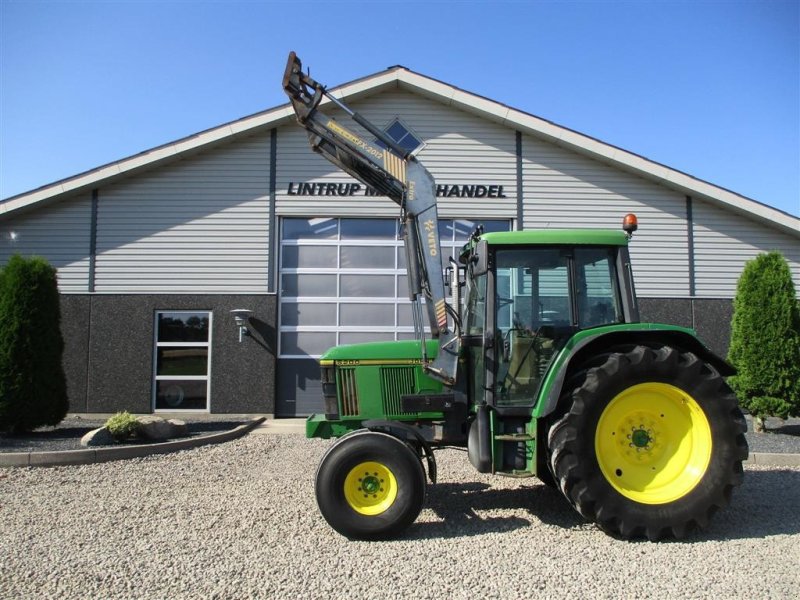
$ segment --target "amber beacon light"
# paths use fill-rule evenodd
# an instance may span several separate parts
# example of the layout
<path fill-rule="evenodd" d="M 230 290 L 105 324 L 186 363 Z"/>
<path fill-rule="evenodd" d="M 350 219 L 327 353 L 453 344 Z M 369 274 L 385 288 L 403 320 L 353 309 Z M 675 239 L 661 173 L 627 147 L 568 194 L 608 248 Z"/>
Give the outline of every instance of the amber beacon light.
<path fill-rule="evenodd" d="M 631 213 L 627 213 L 623 219 L 623 224 L 622 228 L 626 233 L 629 239 L 633 234 L 638 228 L 638 220 L 635 214 Z"/>

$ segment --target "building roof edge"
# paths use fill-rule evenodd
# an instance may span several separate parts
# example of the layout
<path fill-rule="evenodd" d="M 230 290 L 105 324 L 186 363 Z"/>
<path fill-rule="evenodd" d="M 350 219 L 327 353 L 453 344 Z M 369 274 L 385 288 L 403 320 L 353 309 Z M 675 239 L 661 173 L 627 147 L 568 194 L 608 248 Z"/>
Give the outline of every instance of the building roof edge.
<path fill-rule="evenodd" d="M 526 112 L 422 74 L 397 64 L 386 70 L 351 81 L 330 89 L 331 93 L 340 98 L 352 99 L 372 95 L 391 87 L 400 87 L 545 140 L 660 183 L 690 196 L 710 201 L 777 226 L 800 238 L 800 218 L 691 175 Z M 59 196 L 97 187 L 101 183 L 119 178 L 239 136 L 282 125 L 295 117 L 291 107 L 287 103 L 200 132 L 5 199 L 0 202 L 0 217 Z M 331 101 L 323 99 L 323 106 Z"/>

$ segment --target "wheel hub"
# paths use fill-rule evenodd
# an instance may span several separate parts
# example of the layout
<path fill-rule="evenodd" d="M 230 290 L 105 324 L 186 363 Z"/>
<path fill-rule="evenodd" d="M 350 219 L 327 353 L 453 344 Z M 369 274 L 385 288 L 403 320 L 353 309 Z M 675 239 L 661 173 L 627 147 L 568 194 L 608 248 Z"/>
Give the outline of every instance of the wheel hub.
<path fill-rule="evenodd" d="M 631 442 L 631 446 L 636 448 L 638 450 L 648 450 L 652 441 L 651 434 L 652 436 L 652 430 L 645 430 L 643 425 L 640 425 L 638 429 L 633 429 L 631 434 L 627 435 Z"/>
<path fill-rule="evenodd" d="M 648 410 L 635 409 L 625 417 L 610 434 L 615 447 L 615 451 L 621 456 L 635 464 L 650 464 L 658 461 L 665 449 L 663 441 L 669 439 L 665 432 L 666 424 L 660 421 L 665 418 Z"/>
<path fill-rule="evenodd" d="M 370 495 L 375 495 L 379 491 L 385 491 L 381 486 L 384 481 L 377 477 L 377 473 L 373 474 L 365 473 L 364 479 L 358 479 L 361 484 L 359 489 L 364 492 L 365 496 Z"/>
<path fill-rule="evenodd" d="M 397 496 L 398 488 L 396 479 L 392 471 L 384 464 L 370 461 L 360 463 L 352 468 L 344 479 L 344 496 L 349 506 L 357 513 L 368 516 L 373 516 L 383 513 L 391 507 Z"/>

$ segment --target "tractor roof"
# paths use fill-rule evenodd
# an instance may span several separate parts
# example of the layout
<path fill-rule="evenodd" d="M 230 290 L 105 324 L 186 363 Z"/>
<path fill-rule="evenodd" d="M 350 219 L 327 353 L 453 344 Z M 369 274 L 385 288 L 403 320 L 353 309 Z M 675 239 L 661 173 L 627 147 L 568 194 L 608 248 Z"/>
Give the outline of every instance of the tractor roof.
<path fill-rule="evenodd" d="M 624 246 L 628 244 L 628 237 L 623 231 L 609 230 L 578 229 L 564 230 L 551 230 L 532 230 L 486 233 L 481 236 L 489 245 L 563 245 Z"/>

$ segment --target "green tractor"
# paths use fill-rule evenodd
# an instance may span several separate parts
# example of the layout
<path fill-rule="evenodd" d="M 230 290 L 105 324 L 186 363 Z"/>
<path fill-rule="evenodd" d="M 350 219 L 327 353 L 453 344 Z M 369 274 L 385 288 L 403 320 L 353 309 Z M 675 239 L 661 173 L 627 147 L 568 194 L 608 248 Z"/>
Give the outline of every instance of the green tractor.
<path fill-rule="evenodd" d="M 627 244 L 637 227 L 635 215 L 626 215 L 622 230 L 546 230 L 485 233 L 478 228 L 457 259 L 444 266 L 439 245 L 434 179 L 418 160 L 302 71 L 300 60 L 291 52 L 282 84 L 300 122 L 308 131 L 312 149 L 401 207 L 409 280 L 418 340 L 359 344 L 331 348 L 320 359 L 325 413 L 308 417 L 307 437 L 338 438 L 325 454 L 316 473 L 316 497 L 322 515 L 335 530 L 352 539 L 385 539 L 399 534 L 416 519 L 424 504 L 427 480 L 436 483 L 435 449 L 445 446 L 464 447 L 476 471 L 519 478 L 536 477 L 559 490 L 581 515 L 621 538 L 682 538 L 728 504 L 733 488 L 740 485 L 748 452 L 745 420 L 725 379 L 735 370 L 701 343 L 690 328 L 640 322 Z M 317 110 L 325 96 L 379 142 L 372 142 Z M 426 339 L 425 310 L 430 337 Z"/>

